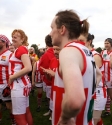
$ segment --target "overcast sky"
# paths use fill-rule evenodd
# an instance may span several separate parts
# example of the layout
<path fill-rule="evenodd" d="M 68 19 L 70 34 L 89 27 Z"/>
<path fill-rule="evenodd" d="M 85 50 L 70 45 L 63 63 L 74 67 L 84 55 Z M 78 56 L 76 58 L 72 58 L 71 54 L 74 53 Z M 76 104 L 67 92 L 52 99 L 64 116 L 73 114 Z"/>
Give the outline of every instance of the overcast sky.
<path fill-rule="evenodd" d="M 39 48 L 43 47 L 45 46 L 44 41 L 45 36 L 50 33 L 51 29 L 50 27 L 52 19 L 53 19 L 55 15 L 59 10 L 72 9 L 76 11 L 82 20 L 86 18 L 88 18 L 88 20 L 90 24 L 90 28 L 89 32 L 95 36 L 94 43 L 95 47 L 99 46 L 103 47 L 104 43 L 104 40 L 109 37 L 111 37 L 112 39 L 112 4 L 111 0 L 0 0 L 0 34 L 4 34 L 5 35 L 11 40 L 11 34 L 14 29 L 20 29 L 24 30 L 28 37 L 29 44 L 40 44 Z"/>

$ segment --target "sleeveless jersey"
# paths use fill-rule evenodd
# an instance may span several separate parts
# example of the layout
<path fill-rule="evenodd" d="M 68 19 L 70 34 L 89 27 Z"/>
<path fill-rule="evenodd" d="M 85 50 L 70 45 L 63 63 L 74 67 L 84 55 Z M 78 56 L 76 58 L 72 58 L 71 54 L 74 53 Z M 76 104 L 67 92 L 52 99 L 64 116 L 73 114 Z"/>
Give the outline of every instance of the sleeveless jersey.
<path fill-rule="evenodd" d="M 30 90 L 27 88 L 31 88 L 31 83 L 29 78 L 28 75 L 25 75 L 21 77 L 16 79 L 16 81 L 15 79 L 11 85 L 11 89 L 14 90 L 18 90 L 25 89 L 23 93 L 23 96 L 26 96 L 30 93 L 27 93 L 27 89 Z M 10 58 L 9 63 L 9 74 L 12 75 L 18 72 L 22 69 L 24 68 L 22 61 L 20 59 L 16 58 L 15 54 L 18 49 L 18 47 L 14 52 Z"/>
<path fill-rule="evenodd" d="M 66 47 L 70 47 L 70 46 L 78 49 L 81 53 L 83 57 L 84 63 L 84 68 L 82 72 L 83 83 L 84 89 L 86 100 L 80 112 L 76 117 L 76 125 L 93 125 L 92 120 L 92 115 L 94 100 L 92 99 L 92 95 L 94 94 L 96 78 L 96 68 L 95 63 L 93 58 L 92 53 L 89 49 L 79 43 L 72 42 L 67 45 L 66 46 Z M 60 76 L 58 69 L 57 68 L 55 75 L 54 85 L 53 90 L 53 106 L 52 121 L 52 125 L 57 125 L 57 123 L 59 120 L 59 119 L 61 112 L 61 105 L 64 93 L 64 84 L 61 77 Z M 75 92 L 74 93 L 75 95 Z"/>
<path fill-rule="evenodd" d="M 93 55 L 93 56 L 98 55 L 101 57 L 102 61 L 102 66 L 99 68 L 102 74 L 102 78 L 100 82 L 97 87 L 97 88 L 101 88 L 100 92 L 103 94 L 104 98 L 108 97 L 107 96 L 106 92 L 107 88 L 105 83 L 104 80 L 104 68 L 103 59 L 101 55 L 102 54 L 100 54 L 94 50 L 91 50 Z"/>
<path fill-rule="evenodd" d="M 0 55 L 0 87 L 3 88 L 7 86 L 9 77 L 9 73 L 8 69 L 9 65 L 9 58 L 11 54 L 12 53 L 8 50 L 6 50 L 1 54 Z"/>
<path fill-rule="evenodd" d="M 104 71 L 105 77 L 105 81 L 108 82 L 112 81 L 112 69 L 110 67 L 110 56 L 112 55 L 112 51 L 110 52 L 109 52 L 106 50 L 105 49 L 102 53 L 102 57 L 104 62 Z"/>
<path fill-rule="evenodd" d="M 35 78 L 35 82 L 40 83 L 42 83 L 42 75 L 40 74 L 39 67 L 39 61 L 37 61 L 36 64 L 36 69 Z"/>

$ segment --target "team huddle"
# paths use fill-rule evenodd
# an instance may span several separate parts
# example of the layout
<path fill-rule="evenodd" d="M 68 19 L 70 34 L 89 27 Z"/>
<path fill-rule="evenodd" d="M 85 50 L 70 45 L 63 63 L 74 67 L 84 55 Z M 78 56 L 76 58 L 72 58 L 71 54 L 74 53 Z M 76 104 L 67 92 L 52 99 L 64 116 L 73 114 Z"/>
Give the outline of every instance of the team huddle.
<path fill-rule="evenodd" d="M 0 106 L 3 100 L 10 111 L 10 117 L 12 121 L 12 125 L 33 125 L 33 120 L 29 106 L 29 95 L 31 91 L 33 92 L 34 85 L 37 89 L 37 111 L 40 111 L 41 107 L 42 97 L 43 90 L 45 92 L 47 100 L 49 107 L 49 111 L 43 115 L 50 114 L 51 125 L 103 125 L 102 117 L 110 115 L 110 101 L 112 97 L 111 91 L 112 85 L 112 47 L 112 39 L 108 38 L 104 41 L 105 49 L 100 54 L 93 48 L 92 44 L 94 36 L 88 33 L 89 29 L 89 24 L 86 19 L 80 20 L 79 16 L 74 11 L 70 10 L 66 10 L 64 11 L 59 11 L 55 16 L 51 24 L 51 32 L 45 38 L 46 49 L 44 53 L 39 53 L 38 57 L 33 53 L 34 49 L 32 46 L 28 51 L 28 38 L 24 31 L 20 29 L 16 29 L 11 33 L 12 39 L 12 44 L 9 40 L 5 35 L 0 35 L 0 86 Z M 2 119 L 1 114 L 1 105 L 0 108 L 0 119 Z M 15 49 L 10 49 L 11 45 Z M 101 113 L 105 110 L 104 114 Z M 9 92 L 9 94 L 6 93 Z"/>

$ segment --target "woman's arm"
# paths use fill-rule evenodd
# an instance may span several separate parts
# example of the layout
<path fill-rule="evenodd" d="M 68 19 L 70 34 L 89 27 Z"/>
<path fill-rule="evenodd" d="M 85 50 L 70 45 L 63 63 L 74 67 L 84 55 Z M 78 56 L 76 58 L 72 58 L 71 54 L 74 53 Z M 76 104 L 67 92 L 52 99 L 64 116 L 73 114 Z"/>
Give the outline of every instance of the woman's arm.
<path fill-rule="evenodd" d="M 28 54 L 24 54 L 21 56 L 21 60 L 23 64 L 24 68 L 22 69 L 18 72 L 10 76 L 9 80 L 9 84 L 10 83 L 14 82 L 12 81 L 23 76 L 29 73 L 32 69 L 31 63 L 29 58 Z"/>
<path fill-rule="evenodd" d="M 99 68 L 96 66 L 96 85 L 97 87 L 100 82 L 102 77 L 102 74 Z"/>
<path fill-rule="evenodd" d="M 35 86 L 35 79 L 36 67 L 36 62 L 35 62 L 33 67 L 32 76 L 32 86 Z"/>

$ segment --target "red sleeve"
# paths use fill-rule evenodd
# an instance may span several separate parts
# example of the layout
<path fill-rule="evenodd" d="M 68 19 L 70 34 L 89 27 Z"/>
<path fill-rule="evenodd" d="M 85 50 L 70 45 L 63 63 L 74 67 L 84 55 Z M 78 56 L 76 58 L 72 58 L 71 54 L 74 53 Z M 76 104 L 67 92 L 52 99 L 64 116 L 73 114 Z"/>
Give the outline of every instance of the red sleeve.
<path fill-rule="evenodd" d="M 55 58 L 53 58 L 50 63 L 49 68 L 55 72 L 57 67 L 58 67 L 58 60 Z"/>
<path fill-rule="evenodd" d="M 52 71 L 53 65 L 52 67 L 53 62 L 53 58 L 50 63 L 49 67 Z"/>
<path fill-rule="evenodd" d="M 21 59 L 21 56 L 24 54 L 28 54 L 28 51 L 26 47 L 22 46 L 20 46 L 17 50 L 15 54 L 15 57 L 19 59 Z"/>
<path fill-rule="evenodd" d="M 40 67 L 42 67 L 46 69 L 50 68 L 49 67 L 48 58 L 45 54 L 40 58 L 39 64 L 39 69 L 42 75 L 43 74 L 44 74 L 42 69 Z"/>

